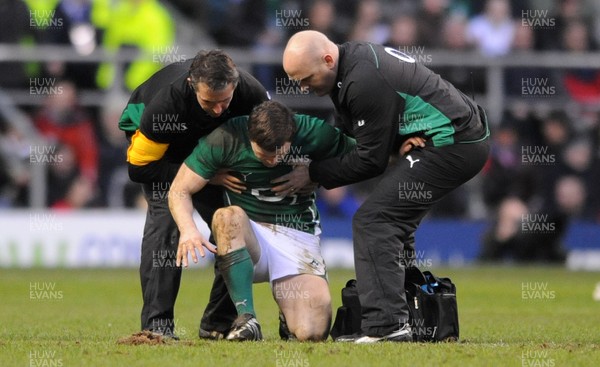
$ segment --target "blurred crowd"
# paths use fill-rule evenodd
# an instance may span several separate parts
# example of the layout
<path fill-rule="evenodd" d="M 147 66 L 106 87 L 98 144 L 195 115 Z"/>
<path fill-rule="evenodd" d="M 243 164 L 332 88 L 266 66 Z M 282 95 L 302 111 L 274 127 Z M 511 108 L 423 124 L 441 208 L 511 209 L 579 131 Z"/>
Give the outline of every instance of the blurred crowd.
<path fill-rule="evenodd" d="M 198 27 L 202 36 L 218 47 L 242 47 L 257 50 L 281 50 L 290 35 L 300 30 L 311 29 L 321 31 L 337 43 L 353 40 L 369 41 L 396 48 L 428 64 L 431 50 L 474 51 L 490 59 L 534 51 L 555 51 L 570 54 L 595 51 L 600 43 L 600 2 L 593 0 L 294 0 L 174 0 L 161 2 L 156 0 L 3 0 L 0 4 L 0 43 L 31 45 L 59 44 L 70 45 L 82 56 L 100 46 L 114 52 L 125 48 L 140 51 L 140 59 L 124 66 L 121 83 L 129 92 L 166 63 L 175 61 L 178 42 L 177 26 L 183 19 Z M 594 183 L 599 181 L 600 69 L 566 66 L 562 69 L 510 68 L 504 73 L 507 104 L 501 121 L 492 121 L 492 152 L 488 164 L 474 185 L 464 186 L 439 204 L 431 215 L 439 217 L 497 218 L 487 236 L 484 257 L 495 258 L 508 249 L 523 248 L 515 219 L 531 213 L 547 214 L 559 233 L 573 218 L 600 222 L 600 201 Z M 127 143 L 117 127 L 118 117 L 127 100 L 113 99 L 103 107 L 83 107 L 79 100 L 79 89 L 103 91 L 115 83 L 115 66 L 110 63 L 48 62 L 0 63 L 0 89 L 31 88 L 49 91 L 33 97 L 44 101 L 22 106 L 51 151 L 32 150 L 26 136 L 0 114 L 0 207 L 27 207 L 30 182 L 27 166 L 41 161 L 40 155 L 53 155 L 56 162 L 47 162 L 47 206 L 52 208 L 131 207 L 143 204 L 137 187 L 129 182 L 124 162 Z M 371 185 L 367 182 L 356 186 L 321 192 L 321 207 L 326 214 L 343 218 L 350 218 Z M 477 68 L 430 66 L 467 94 L 482 95 L 486 90 L 485 69 Z M 251 72 L 271 91 L 277 77 L 285 77 L 280 66 L 255 65 Z M 541 109 L 528 102 L 545 98 L 564 101 L 556 110 L 550 103 Z M 477 192 L 482 209 L 473 210 L 473 192 Z M 540 235 L 539 241 L 549 242 Z"/>

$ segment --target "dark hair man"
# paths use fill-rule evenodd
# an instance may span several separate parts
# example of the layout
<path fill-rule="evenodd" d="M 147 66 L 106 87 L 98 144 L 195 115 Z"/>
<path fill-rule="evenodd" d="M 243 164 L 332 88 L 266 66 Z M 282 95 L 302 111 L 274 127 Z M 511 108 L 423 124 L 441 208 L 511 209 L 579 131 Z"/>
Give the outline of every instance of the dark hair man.
<path fill-rule="evenodd" d="M 126 132 L 130 142 L 127 157 L 130 179 L 141 184 L 148 206 L 142 244 L 140 274 L 143 297 L 143 306 L 141 314 L 141 328 L 176 339 L 174 332 L 174 306 L 180 285 L 181 268 L 174 265 L 179 235 L 176 225 L 168 209 L 167 194 L 171 183 L 183 161 L 193 150 L 199 138 L 207 135 L 230 118 L 249 114 L 254 106 L 268 99 L 268 94 L 262 85 L 248 73 L 237 69 L 230 57 L 220 50 L 199 51 L 194 59 L 169 65 L 156 73 L 133 92 L 119 122 L 120 128 Z M 228 296 L 219 271 L 215 269 L 216 275 L 210 300 L 200 325 L 200 337 L 217 338 L 222 337 L 235 317 L 235 309 Z M 215 210 L 223 205 L 222 188 L 209 184 L 206 189 L 194 197 L 194 206 L 209 225 Z M 227 175 L 222 175 L 215 180 L 214 184 L 235 185 L 239 181 Z"/>

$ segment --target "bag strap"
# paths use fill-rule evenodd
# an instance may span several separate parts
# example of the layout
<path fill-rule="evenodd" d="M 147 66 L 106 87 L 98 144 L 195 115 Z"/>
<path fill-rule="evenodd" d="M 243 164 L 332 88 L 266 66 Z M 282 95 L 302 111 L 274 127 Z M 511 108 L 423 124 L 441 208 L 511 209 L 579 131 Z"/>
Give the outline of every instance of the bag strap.
<path fill-rule="evenodd" d="M 420 285 L 428 284 L 425 276 L 417 267 L 411 266 L 409 266 L 405 268 L 405 284 L 412 283 Z"/>
<path fill-rule="evenodd" d="M 447 293 L 448 292 L 453 293 L 457 292 L 455 286 L 449 278 L 439 278 L 434 275 L 429 271 L 425 271 L 424 274 L 427 284 L 432 290 L 437 289 L 437 292 Z"/>

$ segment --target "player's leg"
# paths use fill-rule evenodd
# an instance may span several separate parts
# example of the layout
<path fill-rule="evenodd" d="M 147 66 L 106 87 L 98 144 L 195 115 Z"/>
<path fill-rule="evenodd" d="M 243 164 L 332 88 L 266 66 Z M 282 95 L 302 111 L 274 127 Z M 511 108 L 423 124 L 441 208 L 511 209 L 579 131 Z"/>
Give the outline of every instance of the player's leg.
<path fill-rule="evenodd" d="M 218 340 L 224 338 L 229 332 L 231 325 L 237 316 L 237 311 L 231 299 L 221 272 L 215 262 L 214 271 L 214 277 L 208 303 L 206 307 L 200 322 L 199 337 L 203 339 L 211 339 Z"/>
<path fill-rule="evenodd" d="M 357 284 L 361 305 L 363 309 L 362 322 L 362 334 L 373 338 L 362 339 L 368 341 L 377 341 L 383 338 L 400 341 L 412 340 L 408 320 L 408 310 L 404 290 L 404 266 L 400 265 L 405 254 L 405 247 L 410 252 L 414 251 L 413 235 L 422 219 L 434 203 L 479 172 L 486 160 L 488 148 L 487 143 L 455 145 L 449 147 L 416 149 L 390 169 L 358 211 L 353 219 L 353 231 Z"/>
<path fill-rule="evenodd" d="M 253 302 L 252 286 L 254 275 L 254 264 L 258 262 L 261 252 L 255 235 L 251 227 L 250 222 L 245 212 L 240 207 L 234 206 L 217 209 L 212 222 L 212 231 L 217 247 L 216 263 L 222 275 L 238 315 L 232 326 L 231 330 L 227 336 L 227 340 L 262 340 L 262 334 L 260 330 L 260 326 L 256 320 Z"/>
<path fill-rule="evenodd" d="M 229 331 L 231 325 L 237 315 L 236 309 L 229 295 L 227 288 L 220 271 L 215 262 L 214 271 L 214 278 L 208 302 L 200 322 L 199 337 L 206 339 L 221 339 L 225 337 Z M 212 219 L 216 210 L 224 206 L 222 187 L 211 185 L 207 185 L 192 197 L 195 208 L 201 216 L 207 223 L 210 229 L 212 225 Z M 209 242 L 215 243 L 212 233 Z"/>
<path fill-rule="evenodd" d="M 298 341 L 319 341 L 327 339 L 331 322 L 331 298 L 327 282 L 323 277 L 310 274 L 299 274 L 275 280 L 272 286 L 273 295 L 281 310 L 285 319 L 289 331 Z"/>
<path fill-rule="evenodd" d="M 150 185 L 143 185 L 143 191 L 148 204 L 148 209 L 142 242 L 140 272 L 140 276 L 143 298 L 143 306 L 141 314 L 141 326 L 143 330 L 150 330 L 175 339 L 174 333 L 175 324 L 174 319 L 174 306 L 180 285 L 181 273 L 181 268 L 175 266 L 175 259 L 178 241 L 178 232 L 177 227 L 169 211 L 164 190 L 158 190 Z"/>
<path fill-rule="evenodd" d="M 286 340 L 294 339 L 299 340 L 323 340 L 327 337 L 331 320 L 331 300 L 326 277 L 326 266 L 320 251 L 320 240 L 318 236 L 313 234 L 311 228 L 305 227 L 300 228 L 269 224 L 250 222 L 262 251 L 259 263 L 255 265 L 255 281 L 270 280 L 274 298 L 280 307 L 280 336 Z"/>

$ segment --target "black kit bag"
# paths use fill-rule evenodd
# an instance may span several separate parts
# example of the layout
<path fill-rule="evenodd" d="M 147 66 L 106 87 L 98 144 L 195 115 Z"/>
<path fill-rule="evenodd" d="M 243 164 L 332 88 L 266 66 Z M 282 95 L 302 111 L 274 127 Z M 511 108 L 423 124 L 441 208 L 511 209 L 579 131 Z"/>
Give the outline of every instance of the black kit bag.
<path fill-rule="evenodd" d="M 459 337 L 459 325 L 456 295 L 456 287 L 449 278 L 439 278 L 428 271 L 422 272 L 416 267 L 406 267 L 405 288 L 406 296 L 409 309 L 409 322 L 411 326 L 414 341 L 429 341 L 433 342 L 444 341 L 457 341 Z"/>
<path fill-rule="evenodd" d="M 413 335 L 413 341 L 457 341 L 459 336 L 459 327 L 456 294 L 456 287 L 449 278 L 438 278 L 428 271 L 422 272 L 417 267 L 406 267 L 405 288 L 407 301 L 409 308 L 409 322 L 411 326 Z M 361 315 L 358 294 L 355 280 L 350 280 L 342 290 L 342 305 L 338 308 L 335 320 L 330 335 L 335 339 L 342 335 L 348 335 L 360 332 Z"/>
<path fill-rule="evenodd" d="M 347 282 L 345 287 L 341 290 L 342 298 L 342 305 L 338 308 L 333 326 L 332 325 L 331 335 L 333 339 L 343 335 L 351 335 L 361 330 L 361 308 L 356 285 L 356 280 L 352 279 Z"/>

